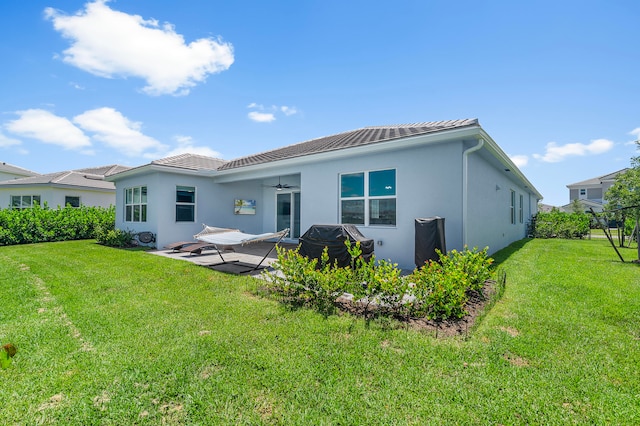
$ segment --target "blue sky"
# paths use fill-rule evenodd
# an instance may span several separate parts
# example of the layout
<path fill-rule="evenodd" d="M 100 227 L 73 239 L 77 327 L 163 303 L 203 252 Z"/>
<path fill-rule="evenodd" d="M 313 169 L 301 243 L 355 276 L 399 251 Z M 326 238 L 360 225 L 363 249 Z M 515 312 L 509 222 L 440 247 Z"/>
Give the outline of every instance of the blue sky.
<path fill-rule="evenodd" d="M 115 0 L 111 1 L 35 0 L 4 0 L 0 5 L 0 161 L 43 173 L 110 164 L 137 166 L 169 155 L 190 152 L 231 159 L 311 139 L 368 126 L 469 118 L 476 118 L 544 196 L 544 204 L 561 205 L 569 202 L 566 185 L 628 167 L 640 135 L 640 1 L 403 1 L 313 1 Z"/>

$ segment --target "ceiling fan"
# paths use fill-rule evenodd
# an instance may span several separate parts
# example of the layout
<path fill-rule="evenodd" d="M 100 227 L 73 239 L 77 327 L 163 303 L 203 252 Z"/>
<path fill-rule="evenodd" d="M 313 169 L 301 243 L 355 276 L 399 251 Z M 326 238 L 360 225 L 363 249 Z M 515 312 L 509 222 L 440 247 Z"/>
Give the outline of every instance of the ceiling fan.
<path fill-rule="evenodd" d="M 287 183 L 283 184 L 281 182 L 280 177 L 278 177 L 278 184 L 276 185 L 266 185 L 266 186 L 274 188 L 278 191 L 280 191 L 284 189 L 298 188 L 298 186 L 286 184 Z"/>

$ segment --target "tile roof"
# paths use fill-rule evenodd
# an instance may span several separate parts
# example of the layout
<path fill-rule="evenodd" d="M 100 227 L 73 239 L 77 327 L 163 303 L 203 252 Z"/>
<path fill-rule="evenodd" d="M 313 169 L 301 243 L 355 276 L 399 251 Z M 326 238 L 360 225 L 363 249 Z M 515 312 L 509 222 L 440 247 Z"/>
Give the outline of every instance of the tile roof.
<path fill-rule="evenodd" d="M 38 173 L 29 170 L 16 166 L 4 162 L 0 162 L 0 172 L 4 172 L 21 175 L 27 176 L 31 176 L 38 175 Z"/>
<path fill-rule="evenodd" d="M 479 125 L 478 119 L 464 119 L 460 120 L 453 120 L 397 125 L 367 127 L 307 141 L 260 153 L 232 160 L 221 165 L 217 170 L 224 170 L 281 160 L 343 149 L 367 145 L 414 136 Z"/>
<path fill-rule="evenodd" d="M 187 153 L 152 161 L 151 164 L 161 165 L 186 169 L 195 170 L 216 170 L 222 165 L 226 163 L 226 161 L 221 159 L 200 155 Z"/>
<path fill-rule="evenodd" d="M 58 185 L 75 186 L 87 188 L 113 190 L 116 186 L 111 182 L 105 181 L 104 176 L 129 169 L 128 167 L 116 165 L 110 165 L 108 166 L 97 167 L 59 172 L 15 179 L 7 181 L 0 181 L 0 186 L 33 185 L 46 185 L 53 184 Z"/>
<path fill-rule="evenodd" d="M 129 169 L 132 167 L 117 165 L 106 165 L 108 166 L 103 166 L 87 168 L 73 170 L 80 173 L 84 173 L 104 176 L 108 176 L 112 174 L 118 173 Z"/>

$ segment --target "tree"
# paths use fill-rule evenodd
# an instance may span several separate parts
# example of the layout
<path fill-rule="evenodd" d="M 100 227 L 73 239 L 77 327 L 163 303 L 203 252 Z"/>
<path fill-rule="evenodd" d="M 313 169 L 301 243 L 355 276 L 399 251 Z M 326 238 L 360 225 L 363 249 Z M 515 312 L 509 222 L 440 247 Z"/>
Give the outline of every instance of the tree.
<path fill-rule="evenodd" d="M 605 199 L 608 203 L 608 209 L 616 214 L 616 220 L 621 220 L 623 224 L 625 216 L 635 217 L 637 231 L 640 220 L 640 157 L 633 157 L 632 162 L 634 167 L 624 172 L 617 175 L 614 184 L 609 188 L 605 194 Z M 638 259 L 640 262 L 640 233 L 636 232 L 638 243 Z"/>
<path fill-rule="evenodd" d="M 571 206 L 570 207 L 572 212 L 578 214 L 583 213 L 585 212 L 584 207 L 580 201 L 581 200 L 575 199 L 571 202 Z"/>

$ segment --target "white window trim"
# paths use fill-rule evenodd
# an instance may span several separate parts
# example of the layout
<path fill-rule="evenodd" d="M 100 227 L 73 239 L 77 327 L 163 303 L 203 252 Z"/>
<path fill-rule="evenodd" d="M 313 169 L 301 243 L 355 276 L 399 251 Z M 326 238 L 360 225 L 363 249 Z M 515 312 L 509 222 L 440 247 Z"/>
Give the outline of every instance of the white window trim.
<path fill-rule="evenodd" d="M 148 196 L 148 185 L 136 185 L 128 188 L 124 188 L 124 207 L 123 218 L 125 223 L 146 223 L 148 218 L 148 197 L 146 202 L 142 202 L 142 188 L 147 188 L 147 198 Z M 134 206 L 140 206 L 140 220 L 133 220 L 133 212 L 131 220 L 128 220 L 127 213 L 127 207 L 132 205 L 132 213 Z M 140 188 L 140 202 L 135 204 L 133 194 L 136 188 Z M 146 216 L 145 220 L 142 220 L 142 210 L 143 210 L 142 206 L 146 206 Z M 127 191 L 131 191 L 131 198 L 132 202 L 128 204 L 127 201 Z"/>
<path fill-rule="evenodd" d="M 515 212 L 516 206 L 516 193 L 514 190 L 510 190 L 510 223 L 512 224 L 516 224 L 516 210 Z"/>
<path fill-rule="evenodd" d="M 519 194 L 519 223 L 524 223 L 524 198 L 523 194 Z"/>
<path fill-rule="evenodd" d="M 42 207 L 42 199 L 41 195 L 35 195 L 25 194 L 23 195 L 10 195 L 10 208 L 14 209 L 18 209 L 21 210 L 27 208 L 32 208 L 34 207 L 33 198 L 36 197 L 38 198 L 38 206 Z M 31 202 L 29 207 L 22 207 L 23 203 L 23 198 L 26 197 L 31 197 Z M 13 198 L 15 197 L 20 197 L 20 207 L 14 207 L 13 204 Z"/>
<path fill-rule="evenodd" d="M 338 222 L 342 224 L 342 202 L 345 200 L 355 201 L 362 200 L 364 201 L 364 224 L 355 224 L 356 226 L 371 227 L 379 227 L 390 228 L 397 227 L 397 210 L 398 204 L 397 200 L 398 196 L 398 190 L 397 185 L 398 173 L 397 168 L 383 168 L 379 169 L 373 169 L 369 170 L 340 173 L 338 177 L 338 193 L 339 197 L 338 208 Z M 396 199 L 396 219 L 394 224 L 370 224 L 370 200 L 380 200 L 382 199 Z M 395 191 L 395 195 L 375 196 L 369 196 L 369 179 L 370 173 L 375 172 L 385 171 L 387 170 L 394 170 L 395 174 L 395 180 L 394 185 Z M 342 176 L 349 175 L 359 174 L 364 173 L 364 196 L 354 197 L 342 197 Z"/>

